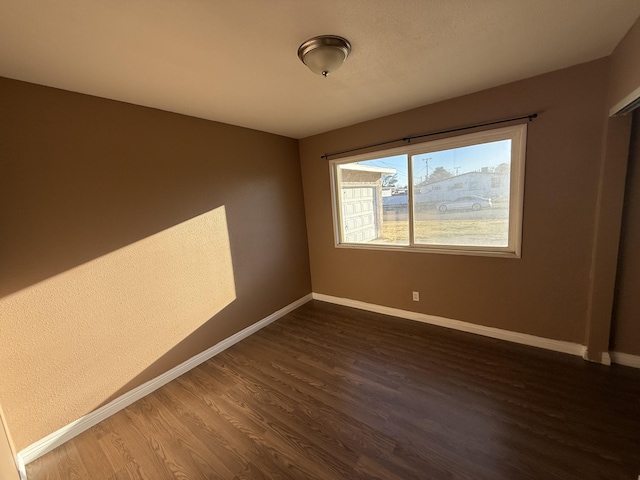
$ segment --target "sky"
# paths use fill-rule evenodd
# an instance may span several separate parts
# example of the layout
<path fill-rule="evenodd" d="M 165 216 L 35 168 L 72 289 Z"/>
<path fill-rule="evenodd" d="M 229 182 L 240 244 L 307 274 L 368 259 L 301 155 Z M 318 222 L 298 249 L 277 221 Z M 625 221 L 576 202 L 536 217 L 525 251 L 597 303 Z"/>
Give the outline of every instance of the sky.
<path fill-rule="evenodd" d="M 511 139 L 499 141 L 422 154 L 413 154 L 413 173 L 416 183 L 424 180 L 427 173 L 427 165 L 429 175 L 438 167 L 443 167 L 454 175 L 477 171 L 484 167 L 494 168 L 502 163 L 510 164 L 511 148 Z M 407 155 L 397 155 L 378 159 L 358 162 L 359 164 L 396 168 L 398 175 L 398 181 L 397 186 L 408 186 L 408 178 Z"/>

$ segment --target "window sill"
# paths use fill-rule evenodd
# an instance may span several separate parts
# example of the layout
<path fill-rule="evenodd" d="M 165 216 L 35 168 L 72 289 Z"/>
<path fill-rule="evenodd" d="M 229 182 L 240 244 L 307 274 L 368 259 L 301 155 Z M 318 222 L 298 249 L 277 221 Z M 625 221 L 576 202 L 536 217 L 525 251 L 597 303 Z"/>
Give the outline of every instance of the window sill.
<path fill-rule="evenodd" d="M 403 252 L 435 254 L 441 254 L 465 256 L 476 256 L 517 259 L 521 258 L 520 252 L 516 252 L 505 249 L 497 249 L 469 248 L 461 247 L 457 248 L 445 247 L 423 246 L 394 245 L 358 244 L 336 244 L 335 247 L 339 249 L 356 249 L 392 252 Z"/>

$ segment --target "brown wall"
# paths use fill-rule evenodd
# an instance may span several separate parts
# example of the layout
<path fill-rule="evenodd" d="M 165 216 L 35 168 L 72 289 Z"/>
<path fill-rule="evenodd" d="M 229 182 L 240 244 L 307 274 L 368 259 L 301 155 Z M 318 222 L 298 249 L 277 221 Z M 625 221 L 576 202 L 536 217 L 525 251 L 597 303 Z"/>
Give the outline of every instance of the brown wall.
<path fill-rule="evenodd" d="M 628 162 L 619 255 L 611 342 L 611 350 L 640 356 L 640 299 L 637 294 L 640 283 L 640 258 L 637 247 L 640 242 L 640 114 L 637 109 L 634 113 Z M 611 75 L 609 89 L 609 102 L 611 107 L 640 86 L 640 18 L 616 48 L 611 57 Z"/>
<path fill-rule="evenodd" d="M 619 244 L 623 209 L 625 184 L 631 127 L 630 116 L 609 117 L 605 116 L 605 124 L 603 141 L 604 145 L 599 168 L 598 192 L 595 210 L 595 234 L 593 243 L 588 298 L 588 305 L 585 328 L 584 343 L 587 347 L 586 358 L 599 362 L 607 363 L 608 359 L 602 357 L 609 349 Z"/>
<path fill-rule="evenodd" d="M 112 101 L 0 78 L 0 329 L 0 362 L 3 372 L 0 397 L 17 449 L 24 447 L 311 292 L 297 140 Z"/>
<path fill-rule="evenodd" d="M 617 46 L 610 58 L 609 107 L 613 107 L 619 102 L 640 87 L 640 61 L 637 60 L 640 56 L 640 19 L 638 19 L 633 26 Z"/>
<path fill-rule="evenodd" d="M 614 321 L 611 350 L 640 356 L 640 297 L 637 292 L 640 285 L 640 231 L 640 110 L 636 110 L 634 114 L 631 145 L 629 159 L 623 218 L 623 222 L 619 256 L 617 285 L 614 312 Z"/>
<path fill-rule="evenodd" d="M 605 147 L 603 152 L 596 216 L 597 235 L 594 244 L 592 271 L 592 292 L 586 332 L 586 341 L 590 358 L 597 358 L 598 352 L 612 349 L 628 353 L 632 351 L 639 352 L 640 337 L 632 309 L 634 304 L 627 292 L 637 284 L 638 275 L 633 266 L 634 258 L 627 245 L 633 240 L 637 216 L 634 216 L 633 200 L 636 188 L 634 150 L 630 146 L 636 144 L 637 130 L 632 133 L 632 114 L 607 118 L 605 130 Z M 610 58 L 610 62 L 606 110 L 608 114 L 612 106 L 621 107 L 620 100 L 631 101 L 630 93 L 640 90 L 640 20 L 638 20 L 615 49 Z M 625 201 L 625 189 L 629 191 Z"/>
<path fill-rule="evenodd" d="M 555 339 L 580 343 L 584 340 L 599 169 L 601 161 L 608 59 L 603 59 L 459 98 L 303 139 L 300 144 L 313 291 L 319 293 L 450 318 Z M 527 114 L 537 112 L 541 115 L 529 124 L 526 166 L 522 259 L 513 259 L 334 248 L 328 163 L 320 155 L 394 138 Z M 420 291 L 421 301 L 417 303 L 411 300 L 412 290 Z"/>

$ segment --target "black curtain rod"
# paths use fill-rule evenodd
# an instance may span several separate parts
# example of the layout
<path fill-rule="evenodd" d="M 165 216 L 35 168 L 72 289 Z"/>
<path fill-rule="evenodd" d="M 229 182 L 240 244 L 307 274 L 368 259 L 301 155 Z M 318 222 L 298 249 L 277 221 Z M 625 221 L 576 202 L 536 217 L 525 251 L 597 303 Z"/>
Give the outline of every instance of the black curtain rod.
<path fill-rule="evenodd" d="M 385 145 L 402 141 L 410 143 L 413 139 L 426 137 L 443 134 L 450 133 L 488 126 L 515 121 L 519 120 L 528 119 L 529 122 L 538 117 L 538 113 L 533 113 L 533 114 L 496 121 L 445 130 L 425 134 L 415 135 L 399 138 L 365 146 L 355 148 L 338 152 L 327 154 L 321 156 L 322 159 L 328 159 L 329 157 L 341 155 L 348 153 Z"/>

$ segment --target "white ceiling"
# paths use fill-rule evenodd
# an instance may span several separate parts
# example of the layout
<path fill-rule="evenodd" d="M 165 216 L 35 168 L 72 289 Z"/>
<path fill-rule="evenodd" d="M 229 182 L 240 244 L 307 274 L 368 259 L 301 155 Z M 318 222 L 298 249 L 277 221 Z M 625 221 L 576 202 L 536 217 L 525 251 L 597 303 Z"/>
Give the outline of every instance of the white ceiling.
<path fill-rule="evenodd" d="M 0 76 L 31 82 L 299 138 L 577 64 L 608 55 L 640 15 L 640 0 L 176 0 L 0 0 Z M 310 72 L 297 58 L 297 46 L 310 37 L 323 34 L 342 35 L 350 40 L 354 50 L 341 69 L 325 79 Z"/>

